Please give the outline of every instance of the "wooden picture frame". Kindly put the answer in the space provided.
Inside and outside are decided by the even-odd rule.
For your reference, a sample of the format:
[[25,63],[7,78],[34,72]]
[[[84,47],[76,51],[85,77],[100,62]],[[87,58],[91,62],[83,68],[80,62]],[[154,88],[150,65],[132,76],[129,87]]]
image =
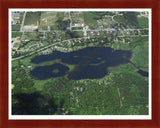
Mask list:
[[[121,127],[119,128],[128,127],[133,127],[152,128],[152,127],[156,128],[160,128],[160,112],[159,107],[160,109],[160,76],[159,72],[160,72],[159,46],[159,40],[160,32],[159,34],[160,24],[159,26],[160,20],[159,21],[160,12],[159,10],[160,6],[160,2],[157,0],[137,0],[133,1],[125,0],[115,0],[111,1],[99,0],[75,0],[77,1],[69,0],[63,0],[55,1],[57,0],[49,1],[40,1],[35,0],[29,1],[23,0],[7,1],[1,0],[0,3],[0,77],[0,128],[24,128],[28,127],[35,128],[52,128],[50,127],[61,128],[67,127],[71,128],[78,127],[82,128],[87,127],[85,128],[94,127]],[[147,8],[152,9],[152,120],[120,120],[122,119],[116,120],[8,120],[8,111],[9,107],[8,100],[8,83],[9,85],[8,78],[8,67],[9,69],[8,60],[9,62],[8,55],[8,44],[9,40],[8,35],[9,32],[8,27],[8,8]]]

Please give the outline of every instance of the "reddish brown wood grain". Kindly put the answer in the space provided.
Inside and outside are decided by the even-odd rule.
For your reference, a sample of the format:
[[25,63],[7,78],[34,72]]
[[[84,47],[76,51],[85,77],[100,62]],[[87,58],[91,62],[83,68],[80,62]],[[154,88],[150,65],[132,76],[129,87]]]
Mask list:
[[[15,1],[7,0],[1,0],[0,3],[0,128],[58,128],[73,128],[77,127],[82,128],[88,128],[93,127],[97,128],[101,127],[106,128],[106,127],[117,128],[126,128],[130,127],[143,128],[160,128],[160,70],[160,54],[159,50],[160,46],[160,31],[159,33],[160,27],[160,1],[158,0],[100,0],[49,0],[31,0],[33,1],[25,0],[13,0]],[[151,8],[152,10],[152,120],[8,120],[8,9],[10,8]]]

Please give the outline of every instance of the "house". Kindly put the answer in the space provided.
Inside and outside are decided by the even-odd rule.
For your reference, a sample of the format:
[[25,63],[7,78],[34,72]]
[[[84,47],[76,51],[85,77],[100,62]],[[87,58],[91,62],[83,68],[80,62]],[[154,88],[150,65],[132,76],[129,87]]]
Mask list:
[[47,30],[50,31],[50,26],[49,27],[48,25]]
[[12,25],[20,24],[20,20],[12,20]]
[[81,24],[77,23],[76,22],[75,27],[84,27],[84,24]]

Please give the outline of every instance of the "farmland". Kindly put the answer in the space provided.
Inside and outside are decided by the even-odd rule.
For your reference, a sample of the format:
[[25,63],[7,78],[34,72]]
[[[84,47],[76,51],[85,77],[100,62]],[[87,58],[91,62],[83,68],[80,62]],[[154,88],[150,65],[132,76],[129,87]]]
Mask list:
[[25,19],[24,25],[27,25],[25,26],[30,25],[34,25],[34,26],[39,24],[39,20],[40,18],[41,12],[28,12]]

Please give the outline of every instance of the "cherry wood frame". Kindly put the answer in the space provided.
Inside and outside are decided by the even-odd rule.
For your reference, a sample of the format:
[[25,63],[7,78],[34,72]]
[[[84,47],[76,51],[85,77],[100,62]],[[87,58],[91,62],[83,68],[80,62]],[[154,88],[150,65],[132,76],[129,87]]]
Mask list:
[[[97,127],[95,128],[104,127],[102,128],[110,127],[115,128],[113,127],[124,128],[128,127],[147,128],[160,128],[160,71],[160,54],[159,49],[160,47],[159,42],[160,44],[159,38],[160,34],[159,30],[160,30],[160,16],[160,0],[51,0],[40,0],[42,1],[35,0],[29,1],[31,0],[0,0],[0,128],[54,128],[52,127],[59,128],[76,128],[74,127],[84,128]],[[150,120],[9,120],[8,117],[8,59],[8,19],[8,8],[151,8],[152,10],[152,119]]]

